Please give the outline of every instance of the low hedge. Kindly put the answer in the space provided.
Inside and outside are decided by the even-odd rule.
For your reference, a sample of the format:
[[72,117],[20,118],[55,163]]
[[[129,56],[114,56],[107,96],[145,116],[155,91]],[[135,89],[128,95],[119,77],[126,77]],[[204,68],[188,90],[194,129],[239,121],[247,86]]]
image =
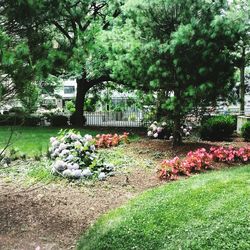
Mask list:
[[235,117],[228,115],[219,115],[221,116],[217,116],[211,117],[207,119],[202,123],[200,131],[200,135],[202,139],[215,140],[226,140],[230,139],[235,129],[235,125],[236,121]]
[[21,125],[28,126],[37,126],[39,125],[41,121],[41,117],[37,115],[24,115],[6,114],[1,114],[0,117],[0,126],[23,126]]
[[23,125],[24,121],[24,117],[22,116],[20,116],[12,114],[13,115],[9,114],[1,114],[0,117],[0,126],[8,126],[19,125]]
[[245,123],[242,127],[241,130],[242,137],[247,141],[250,141],[250,122]]
[[49,121],[50,121],[52,127],[64,127],[68,126],[68,117],[64,115],[53,115],[49,117]]
[[30,126],[34,127],[40,125],[42,117],[38,115],[28,115],[30,116],[25,116],[24,119],[23,125],[28,126]]

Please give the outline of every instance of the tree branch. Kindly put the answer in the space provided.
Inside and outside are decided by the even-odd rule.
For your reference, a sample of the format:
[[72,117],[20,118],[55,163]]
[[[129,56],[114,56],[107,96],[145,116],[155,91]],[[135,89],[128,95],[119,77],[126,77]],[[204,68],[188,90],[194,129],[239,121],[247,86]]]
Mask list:
[[67,37],[71,42],[72,40],[72,38],[67,32],[58,22],[54,21],[52,23],[60,30],[58,31],[62,31],[60,32]]

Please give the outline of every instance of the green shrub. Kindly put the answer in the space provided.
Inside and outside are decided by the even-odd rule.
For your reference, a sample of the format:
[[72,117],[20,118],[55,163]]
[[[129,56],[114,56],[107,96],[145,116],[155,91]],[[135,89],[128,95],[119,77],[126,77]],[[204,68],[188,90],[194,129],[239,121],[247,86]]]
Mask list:
[[216,140],[225,140],[230,139],[235,129],[235,118],[231,116],[223,115],[219,116],[217,116],[209,118],[204,121],[203,121],[200,132],[200,135],[202,139]]
[[4,115],[0,115],[0,126],[5,126],[22,125],[24,122],[24,117],[22,116],[11,114],[2,114]]
[[245,123],[242,127],[241,130],[242,137],[247,141],[250,141],[250,122]]
[[52,127],[63,127],[68,126],[68,117],[64,115],[53,115],[55,116],[51,116],[49,119]]
[[65,109],[71,113],[72,115],[75,111],[75,105],[73,101],[71,99],[69,102],[68,100],[65,104]]
[[25,109],[22,107],[13,107],[9,109],[9,113],[17,115],[23,115],[25,113]]
[[22,125],[34,127],[39,125],[41,121],[41,117],[38,115],[28,115],[30,116],[25,116],[24,119],[24,124]]

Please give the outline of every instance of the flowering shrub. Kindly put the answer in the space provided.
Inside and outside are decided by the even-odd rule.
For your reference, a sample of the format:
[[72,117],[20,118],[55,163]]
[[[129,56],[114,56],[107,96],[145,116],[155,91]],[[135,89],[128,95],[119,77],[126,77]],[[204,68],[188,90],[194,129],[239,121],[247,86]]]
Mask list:
[[160,177],[163,179],[176,180],[178,175],[189,175],[188,169],[185,166],[184,162],[183,162],[178,158],[180,157],[176,157],[171,160],[164,160],[161,165],[162,167],[161,174],[160,172]]
[[[192,127],[192,126],[183,125],[182,127],[181,125],[181,129],[180,133],[182,137],[189,137],[191,135]],[[171,139],[171,142],[174,138],[172,134],[169,138],[170,141]]]
[[212,168],[213,161],[218,162],[233,163],[237,162],[241,162],[245,163],[250,161],[250,147],[235,148],[231,147],[226,148],[224,147],[211,147],[208,153],[205,148],[198,149],[195,151],[190,151],[185,158],[181,160],[177,157],[171,160],[164,160],[161,165],[160,176],[161,179],[170,180],[174,180],[178,178],[178,176],[183,175],[189,176],[193,172],[198,172]]
[[115,135],[109,134],[107,134],[97,135],[95,139],[95,143],[96,147],[101,148],[106,148],[119,145],[119,143],[123,141],[124,143],[128,143],[129,142],[128,137],[129,133],[124,132],[124,134],[123,135],[113,134]]
[[184,160],[178,159],[180,158],[176,157],[171,160],[164,160],[161,165],[162,168],[160,172],[160,178],[163,179],[173,180],[178,178],[179,175],[184,175],[189,176],[193,172],[198,172],[206,169],[211,168],[212,156],[203,148],[202,148],[193,152],[189,152]]
[[211,153],[214,161],[221,162],[229,162],[227,163],[234,162],[236,159],[236,154],[237,150],[232,147],[227,148],[223,147],[211,147],[210,150]]
[[246,162],[250,160],[250,147],[242,147],[238,149],[231,147],[227,148],[221,147],[211,147],[210,151],[213,156],[213,160],[219,162],[225,162],[230,163],[238,161],[242,162]]
[[[160,139],[166,139],[173,140],[172,131],[173,129],[171,123],[168,123],[164,122],[160,123],[156,121],[154,121],[149,127],[148,129],[147,136],[151,138]],[[181,134],[183,137],[187,137],[191,134],[192,128],[193,127],[184,125],[182,126],[181,127]]]
[[166,139],[170,136],[172,131],[172,127],[171,124],[168,124],[165,122],[160,123],[156,121],[154,121],[149,127],[148,129],[147,136],[151,138],[160,139]]
[[56,174],[60,174],[65,177],[72,178],[88,178],[94,175],[98,175],[98,179],[104,179],[108,173],[113,172],[113,166],[101,163],[97,156],[96,152],[95,141],[91,135],[85,135],[83,138],[80,134],[70,130],[69,132],[61,131],[58,137],[54,137],[50,138],[51,146],[49,150],[51,158],[55,161],[52,166],[52,172]]
[[191,151],[188,153],[184,162],[186,162],[186,166],[189,170],[189,173],[192,172],[200,171],[206,169],[211,168],[212,162],[212,156],[211,154],[207,152],[205,148],[200,148],[195,151]]

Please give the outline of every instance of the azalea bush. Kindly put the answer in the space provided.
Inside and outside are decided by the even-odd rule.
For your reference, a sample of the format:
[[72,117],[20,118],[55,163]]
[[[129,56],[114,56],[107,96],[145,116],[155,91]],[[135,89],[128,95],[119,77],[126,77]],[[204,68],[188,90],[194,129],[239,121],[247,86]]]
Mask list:
[[124,131],[123,135],[113,134],[115,135],[109,134],[101,134],[103,135],[98,134],[95,138],[95,144],[97,148],[108,148],[114,146],[118,146],[121,142],[128,143],[129,141],[128,137],[129,133],[125,132]]
[[105,164],[102,160],[98,158],[95,145],[97,141],[90,135],[81,136],[80,133],[76,133],[73,129],[69,131],[61,131],[58,137],[54,137],[50,138],[51,146],[49,150],[51,159],[55,161],[52,166],[52,172],[69,178],[89,178],[97,175],[99,179],[104,179],[105,177],[113,172],[114,168],[112,165]]
[[250,147],[243,147],[239,148],[229,147],[228,148],[224,147],[211,147],[208,153],[204,148],[197,149],[196,151],[191,151],[187,154],[185,158],[181,160],[177,156],[171,160],[164,160],[161,165],[161,169],[159,170],[161,179],[170,180],[176,180],[180,175],[190,176],[191,173],[195,173],[207,170],[213,168],[213,162],[235,163],[239,162],[242,163],[246,163],[250,161]]

